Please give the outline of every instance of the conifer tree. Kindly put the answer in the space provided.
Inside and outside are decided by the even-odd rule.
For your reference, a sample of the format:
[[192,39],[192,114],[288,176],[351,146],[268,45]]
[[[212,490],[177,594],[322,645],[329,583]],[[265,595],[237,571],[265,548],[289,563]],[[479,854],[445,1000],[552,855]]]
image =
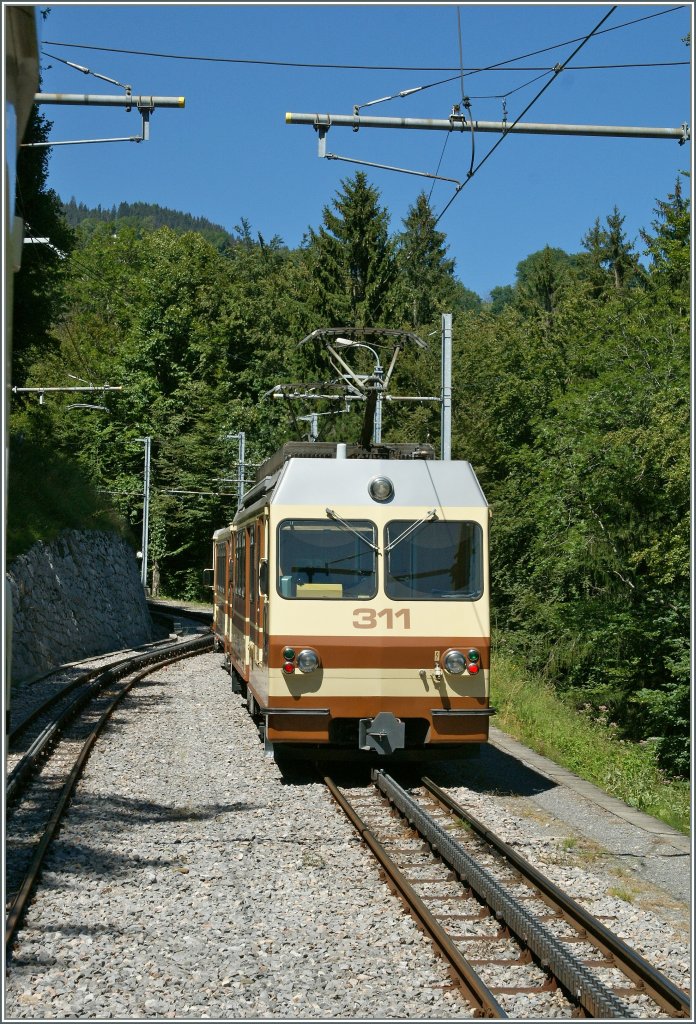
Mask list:
[[425,193],[421,192],[403,221],[404,229],[398,240],[399,265],[405,294],[406,314],[412,327],[417,330],[421,325],[429,323],[437,313],[442,312],[442,302],[443,292],[452,291],[455,261],[446,257],[445,234],[435,229],[436,219]]
[[389,324],[396,305],[395,285],[397,274],[395,245],[388,235],[389,217],[387,211],[379,206],[379,190],[369,185],[364,172],[357,172],[354,178],[342,181],[342,190],[323,212],[323,223],[317,232],[310,228],[307,252],[311,284],[309,300],[314,305],[316,314],[325,326],[378,326]]
[[653,235],[642,229],[640,233],[642,241],[646,244],[645,254],[651,258],[650,277],[654,283],[664,285],[677,291],[688,290],[690,278],[690,221],[689,200],[682,195],[681,179],[676,179],[673,193],[669,193],[666,201],[658,200],[655,208],[656,218],[652,223]]
[[573,258],[562,249],[546,246],[518,263],[516,270],[516,288],[515,303],[523,313],[532,314],[541,311],[552,316],[561,302],[568,294],[574,279],[573,266]]
[[627,237],[623,229],[624,219],[615,205],[612,213],[606,219],[606,226],[602,228],[598,219],[581,241],[586,251],[581,260],[581,267],[592,288],[596,297],[619,292],[643,282],[644,274],[632,243]]

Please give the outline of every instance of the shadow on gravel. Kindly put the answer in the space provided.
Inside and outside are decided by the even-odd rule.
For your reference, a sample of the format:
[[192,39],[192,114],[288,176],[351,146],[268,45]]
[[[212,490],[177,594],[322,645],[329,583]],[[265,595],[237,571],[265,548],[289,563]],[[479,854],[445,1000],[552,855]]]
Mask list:
[[418,786],[424,774],[443,787],[463,787],[482,793],[518,796],[532,796],[555,788],[557,784],[492,745],[481,745],[479,757],[467,757],[460,760],[440,761],[390,765],[387,760],[376,761],[372,765],[325,761],[315,765],[309,761],[291,760],[278,762],[283,785],[302,785],[315,784],[328,775],[339,787],[352,788],[366,787],[370,784],[372,767],[382,768],[406,789]]
[[[237,812],[255,810],[263,806],[252,802],[239,802],[172,806],[122,797],[82,798],[71,807],[71,823],[84,826],[83,833],[88,837],[98,822],[97,839],[93,847],[88,841],[72,842],[60,835],[52,846],[48,868],[44,870],[42,884],[46,888],[62,889],[71,887],[65,876],[73,876],[78,880],[87,875],[107,883],[136,869],[164,869],[175,871],[181,867],[178,847],[183,858],[187,849],[201,840],[202,833],[197,824],[219,819]],[[103,849],[104,832],[118,836],[127,824],[128,828],[165,825],[167,839],[158,844],[155,837],[152,844],[153,854],[147,856]]]
[[477,792],[505,796],[532,796],[554,789],[558,786],[554,781],[528,767],[508,754],[490,744],[482,745],[479,758],[464,760],[460,762],[450,761],[425,767],[423,773],[432,779],[437,785],[465,787]]
[[85,797],[81,796],[72,813],[79,814],[84,820],[95,821],[118,833],[124,823],[128,823],[129,827],[136,825],[147,825],[160,822],[185,822],[208,821],[234,812],[260,809],[264,805],[241,801],[227,803],[199,804],[184,803],[174,806],[119,796],[100,798],[95,796]]

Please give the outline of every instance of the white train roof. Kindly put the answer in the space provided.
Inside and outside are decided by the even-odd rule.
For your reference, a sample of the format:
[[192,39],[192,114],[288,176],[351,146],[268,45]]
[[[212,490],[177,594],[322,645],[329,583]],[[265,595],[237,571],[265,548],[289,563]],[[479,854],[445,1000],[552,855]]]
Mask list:
[[367,459],[327,459],[291,458],[284,465],[274,485],[272,478],[266,478],[271,489],[270,503],[274,505],[317,505],[323,507],[328,504],[374,507],[379,504],[372,499],[368,492],[368,484],[375,476],[387,476],[394,484],[394,497],[388,504],[396,506],[422,506],[487,508],[488,504],[470,462],[464,461],[438,461],[427,459],[397,460]]

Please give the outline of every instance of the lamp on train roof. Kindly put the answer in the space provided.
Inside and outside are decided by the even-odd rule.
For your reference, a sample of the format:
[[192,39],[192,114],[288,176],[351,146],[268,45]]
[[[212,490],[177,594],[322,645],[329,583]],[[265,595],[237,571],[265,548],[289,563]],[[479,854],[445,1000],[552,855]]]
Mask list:
[[385,476],[379,476],[374,478],[369,482],[368,489],[370,496],[376,501],[383,503],[388,501],[394,496],[394,486],[391,480]]

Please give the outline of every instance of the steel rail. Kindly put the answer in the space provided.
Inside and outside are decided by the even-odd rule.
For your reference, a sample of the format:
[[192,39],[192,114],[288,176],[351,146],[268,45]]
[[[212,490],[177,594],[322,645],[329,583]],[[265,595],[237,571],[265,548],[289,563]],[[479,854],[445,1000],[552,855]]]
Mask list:
[[382,845],[368,828],[348,800],[331,779],[325,776],[324,781],[331,794],[377,859],[409,909],[416,921],[425,931],[450,966],[467,998],[482,1017],[508,1020],[508,1016],[493,994],[484,983],[394,863]]
[[212,624],[213,617],[213,613],[212,609],[209,611],[190,609],[183,606],[170,605],[157,602],[155,599],[148,599],[146,603],[151,616],[170,618],[189,618],[203,624]]
[[122,687],[104,711],[86,739],[67,779],[63,786],[57,802],[34,852],[31,862],[20,887],[12,902],[6,919],[5,942],[5,951],[7,956],[25,910],[29,901],[48,850],[57,831],[70,799],[90,753],[99,735],[118,705],[136,683],[142,680],[155,668],[160,668],[199,653],[198,647],[193,649],[189,646],[186,650],[180,648],[177,655],[148,666],[142,669]]
[[483,839],[497,850],[508,862],[517,871],[544,895],[562,914],[565,919],[580,931],[591,937],[591,942],[621,970],[660,1006],[674,1017],[691,1018],[691,998],[675,985],[639,954],[526,860],[520,854],[484,825],[430,779],[425,776],[421,781],[425,788],[440,802],[469,825]]
[[371,773],[376,786],[405,817],[460,879],[464,879],[468,885],[491,910],[530,951],[542,966],[548,968],[572,1000],[578,1004],[587,1015],[602,1019],[624,1019],[631,1015],[626,1005],[559,942],[557,938],[514,897],[509,894],[498,880],[484,868],[393,779],[382,770],[378,769]]
[[[124,653],[128,650],[129,656],[109,664],[88,669],[45,700],[30,712],[7,733],[7,743],[9,748],[25,730],[52,706],[78,686],[86,683],[108,668],[113,669],[126,663],[131,664],[134,655],[130,648],[117,652],[106,652],[102,655],[95,654],[81,660],[57,667],[25,681],[32,684],[77,667],[88,662],[117,653]],[[177,607],[167,611],[171,606],[158,605],[154,602],[147,601],[148,609],[151,615],[169,619],[187,615],[197,621],[207,624],[212,623],[212,612],[195,611]],[[162,643],[169,643],[168,640],[158,640],[149,645],[158,647],[158,653],[163,652]],[[143,656],[148,656],[151,652],[145,651]]]
[[68,683],[58,691],[51,695],[28,714],[8,733],[7,740],[9,748],[25,730],[53,706],[79,686],[85,684],[106,670],[104,666],[86,671]]
[[[141,666],[149,666],[168,660],[174,647],[169,648],[143,654],[91,671],[69,684],[58,693],[53,695],[24,719],[10,735],[10,741],[51,707],[81,683],[87,683],[92,678],[96,677],[95,681],[84,691],[76,695],[59,716],[42,730],[9,774],[6,783],[6,801],[9,802],[17,796],[40,755],[60,733],[62,729],[100,689]],[[201,647],[205,647],[212,639],[205,635],[177,645],[175,649],[186,652],[193,649],[194,653]]]
[[[92,679],[108,669],[114,669],[126,663],[130,663],[134,655],[130,648],[130,654],[128,658],[116,660],[106,665],[102,665],[88,669],[66,684],[39,704],[14,726],[7,734],[7,740],[8,748],[14,744],[22,733],[53,706],[79,686],[87,683]],[[102,655],[94,655],[79,662],[75,662],[60,666],[30,680],[32,684],[60,675],[89,661],[93,661],[97,658],[119,652],[106,652]],[[161,651],[171,649],[171,641],[167,639],[153,642],[152,647],[156,646]],[[168,644],[168,648],[162,648],[163,643]]]

